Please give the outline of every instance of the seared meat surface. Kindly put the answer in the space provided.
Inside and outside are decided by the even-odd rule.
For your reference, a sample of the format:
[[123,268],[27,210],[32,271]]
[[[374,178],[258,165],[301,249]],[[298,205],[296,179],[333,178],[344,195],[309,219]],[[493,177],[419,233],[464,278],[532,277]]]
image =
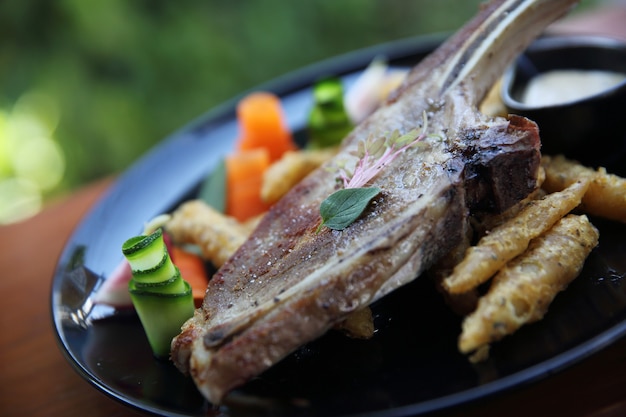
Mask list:
[[[352,312],[365,306],[412,280],[460,242],[470,215],[474,211],[502,211],[525,197],[535,188],[540,156],[540,144],[537,126],[531,121],[518,117],[490,119],[477,112],[477,105],[508,63],[550,22],[566,12],[575,0],[498,0],[485,5],[475,19],[410,72],[405,82],[384,105],[361,124],[346,138],[338,155],[304,180],[273,206],[250,237],[220,269],[209,283],[203,305],[184,326],[181,334],[172,341],[172,359],[181,371],[190,373],[199,389],[211,403],[219,403],[229,391],[262,372],[302,345],[320,336]],[[382,190],[359,219],[341,232],[324,228],[318,233],[320,203],[338,188],[337,175],[340,164],[354,158],[359,142],[371,137],[383,138],[394,130],[404,133],[422,126],[424,114],[428,118],[426,137],[418,146],[410,147],[370,182]]]

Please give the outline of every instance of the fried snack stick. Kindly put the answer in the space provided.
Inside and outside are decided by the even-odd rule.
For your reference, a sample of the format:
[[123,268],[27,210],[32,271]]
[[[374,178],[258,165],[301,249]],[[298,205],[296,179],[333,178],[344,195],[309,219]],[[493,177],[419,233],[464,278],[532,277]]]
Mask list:
[[507,116],[508,111],[501,98],[501,94],[500,94],[502,83],[502,78],[500,78],[492,87],[488,92],[483,101],[479,107],[480,112],[485,115],[496,117],[496,116],[505,117]]
[[349,314],[343,322],[338,323],[335,327],[336,330],[340,330],[350,337],[358,339],[370,339],[374,334],[375,330],[372,311],[369,307],[365,307]]
[[580,209],[588,214],[626,223],[626,179],[607,173],[603,167],[595,170],[559,155],[554,157],[543,156],[542,165],[546,172],[546,179],[543,186],[546,191],[551,192],[562,190],[581,178],[590,178],[589,188],[583,197]]
[[246,237],[250,235],[252,232],[257,226],[265,214],[266,213],[262,213],[258,215],[246,220],[240,224],[243,232],[245,233]]
[[514,332],[523,325],[540,320],[544,315],[555,296],[567,287],[572,280],[579,274],[589,253],[598,243],[599,233],[585,215],[568,215],[556,223],[553,228],[540,237],[533,240],[526,252],[507,264],[493,279],[490,289],[479,301],[477,309],[464,319],[461,335],[459,339],[459,350],[463,353],[469,353],[477,350]]
[[261,199],[267,203],[273,203],[277,201],[288,191],[308,174],[333,156],[337,152],[337,148],[326,148],[328,149],[291,151],[286,152],[281,159],[271,165],[265,173],[263,177],[263,182],[261,190]]
[[[239,247],[243,243],[260,219],[255,218],[245,223],[239,223],[236,219],[222,214],[200,200],[192,200],[183,204],[173,212],[165,227],[175,243],[194,244],[200,248],[203,258],[209,261],[219,268]],[[369,338],[374,334],[374,328],[372,314],[370,309],[367,307],[353,313],[342,323],[338,324],[338,328],[351,337],[364,339]]]
[[224,215],[200,200],[192,200],[180,205],[172,214],[172,218],[164,225],[168,232],[176,243],[194,244],[199,247],[204,258],[213,263],[216,267],[220,267],[235,251],[245,240],[250,231],[235,219]]
[[485,282],[510,260],[525,251],[530,241],[545,232],[560,219],[581,203],[581,199],[588,187],[590,181],[582,180],[571,185],[562,191],[546,195],[543,199],[532,201],[521,210],[518,215],[506,221],[481,238],[476,246],[469,247],[464,258],[454,269],[451,275],[443,281],[443,288],[453,294],[466,292]]

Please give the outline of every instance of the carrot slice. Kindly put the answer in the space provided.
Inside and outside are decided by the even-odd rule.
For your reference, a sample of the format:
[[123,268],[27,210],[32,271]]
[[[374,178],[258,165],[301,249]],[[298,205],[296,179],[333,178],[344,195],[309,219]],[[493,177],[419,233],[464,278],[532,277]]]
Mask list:
[[198,307],[202,304],[209,279],[207,275],[204,262],[200,256],[175,246],[170,248],[170,252],[172,252],[172,259],[179,270],[183,279],[191,285],[195,305]]
[[226,182],[227,186],[226,207],[226,214],[231,216],[240,221],[244,221],[256,215],[263,213],[269,208],[268,204],[262,201],[260,192],[261,190],[263,174],[270,164],[269,150],[262,148],[256,149],[241,151],[231,154],[226,157]]
[[237,114],[240,131],[240,136],[237,143],[237,149],[241,151],[262,148],[268,149],[271,163],[278,160],[285,151],[297,149],[291,134],[286,125],[280,100],[276,95],[268,92],[254,92],[245,97],[238,103]]

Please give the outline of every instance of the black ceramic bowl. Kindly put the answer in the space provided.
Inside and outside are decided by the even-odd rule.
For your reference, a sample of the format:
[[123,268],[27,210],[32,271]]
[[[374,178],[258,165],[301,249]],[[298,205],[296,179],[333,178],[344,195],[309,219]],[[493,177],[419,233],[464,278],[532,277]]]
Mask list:
[[542,152],[547,155],[562,154],[590,166],[603,166],[615,173],[626,174],[626,130],[623,126],[626,116],[626,80],[610,88],[584,98],[552,105],[534,106],[523,102],[523,92],[531,79],[539,74],[554,70],[602,70],[626,74],[626,44],[610,38],[590,36],[555,36],[540,39],[532,44],[505,73],[502,85],[502,99],[509,113],[524,115],[538,124],[542,141]]

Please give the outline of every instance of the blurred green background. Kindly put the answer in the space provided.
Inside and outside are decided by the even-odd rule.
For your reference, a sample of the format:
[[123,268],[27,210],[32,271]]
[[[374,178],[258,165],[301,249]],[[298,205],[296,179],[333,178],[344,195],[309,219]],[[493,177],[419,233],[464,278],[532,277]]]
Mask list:
[[121,172],[147,150],[175,130],[223,101],[259,84],[298,68],[355,49],[420,34],[454,31],[475,13],[481,0],[264,0],[223,0],[178,2],[161,0],[5,0],[0,3],[0,173],[0,224],[18,220],[35,212],[48,200],[96,179]]

